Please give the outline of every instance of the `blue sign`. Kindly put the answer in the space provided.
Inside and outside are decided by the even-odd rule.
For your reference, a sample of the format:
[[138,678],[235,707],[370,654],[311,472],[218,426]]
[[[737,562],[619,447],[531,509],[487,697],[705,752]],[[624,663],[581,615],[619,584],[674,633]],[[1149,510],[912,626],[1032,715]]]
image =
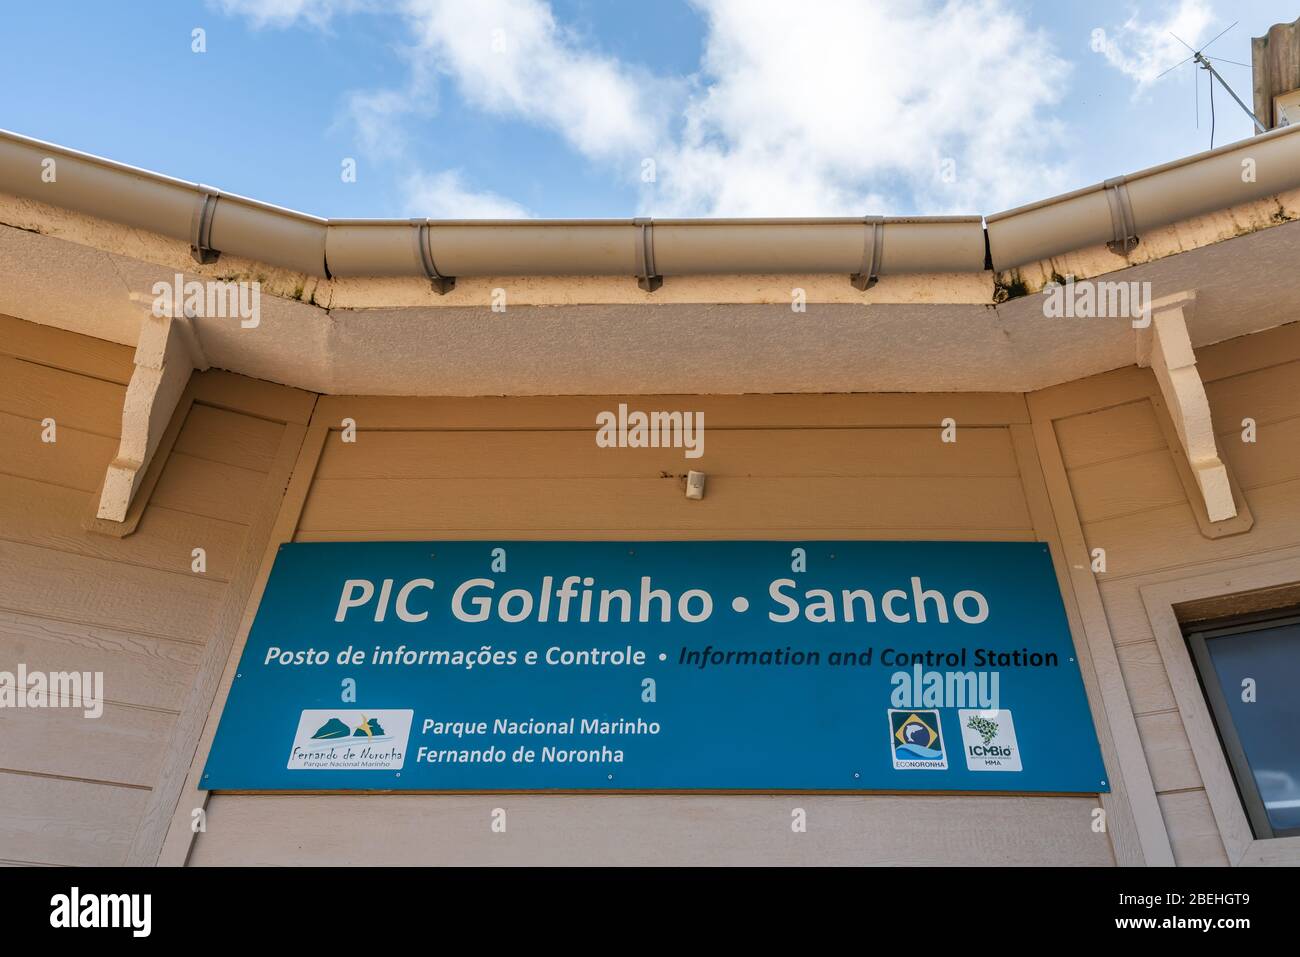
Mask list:
[[287,544],[281,547],[241,659],[203,776],[203,788],[234,790],[628,790],[1105,792],[1109,790],[1048,548],[1042,543],[824,541],[724,541],[716,542],[421,542]]

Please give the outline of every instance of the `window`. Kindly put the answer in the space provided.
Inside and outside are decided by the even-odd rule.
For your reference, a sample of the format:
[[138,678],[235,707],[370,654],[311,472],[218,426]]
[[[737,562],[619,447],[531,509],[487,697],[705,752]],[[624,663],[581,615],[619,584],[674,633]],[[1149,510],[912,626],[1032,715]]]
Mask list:
[[1187,636],[1198,675],[1255,838],[1300,836],[1300,608],[1284,613],[1274,613],[1190,625]]

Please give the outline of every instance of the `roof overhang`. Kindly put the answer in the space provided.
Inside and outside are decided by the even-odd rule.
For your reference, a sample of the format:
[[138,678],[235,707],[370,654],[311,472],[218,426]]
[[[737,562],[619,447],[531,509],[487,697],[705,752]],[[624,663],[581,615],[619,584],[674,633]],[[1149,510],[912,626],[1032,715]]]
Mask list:
[[[1017,210],[988,216],[903,219],[523,222],[329,221],[273,207],[10,134],[0,134],[0,313],[136,346],[159,284],[211,279],[260,283],[259,322],[180,316],[195,366],[209,365],[323,393],[439,395],[912,391],[1027,391],[1132,364],[1139,358],[1138,331],[1129,319],[1048,319],[1040,289],[1055,277],[1146,283],[1151,299],[1192,291],[1199,305],[1187,323],[1190,342],[1198,346],[1294,321],[1300,270],[1300,131],[1289,128]],[[57,167],[54,182],[41,182],[47,159]]]

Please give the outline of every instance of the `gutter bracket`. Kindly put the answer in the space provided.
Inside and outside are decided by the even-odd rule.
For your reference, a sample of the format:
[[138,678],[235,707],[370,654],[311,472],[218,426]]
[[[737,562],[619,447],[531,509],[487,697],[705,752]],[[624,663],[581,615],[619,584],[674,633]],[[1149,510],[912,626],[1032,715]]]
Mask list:
[[198,263],[206,264],[218,261],[221,252],[211,246],[211,231],[214,212],[221,195],[219,191],[210,187],[200,186],[202,194],[192,216],[190,252],[193,260]]
[[861,291],[866,291],[875,285],[878,281],[883,252],[884,216],[864,216],[864,242],[862,262],[859,271],[850,276],[851,285]]
[[429,235],[429,225],[427,220],[412,220],[412,225],[416,227],[415,232],[415,237],[419,258],[427,277],[430,281],[432,289],[440,295],[445,295],[454,289],[456,281],[455,277],[445,276],[438,272],[432,253]]
[[648,293],[653,293],[663,285],[663,276],[656,272],[654,253],[653,222],[650,217],[635,218],[632,223],[638,228],[636,240],[636,260],[638,275],[638,286]]
[[1135,222],[1126,183],[1126,178],[1122,176],[1106,180],[1103,185],[1110,212],[1114,239],[1106,244],[1108,249],[1117,255],[1126,256],[1140,243],[1135,230]]

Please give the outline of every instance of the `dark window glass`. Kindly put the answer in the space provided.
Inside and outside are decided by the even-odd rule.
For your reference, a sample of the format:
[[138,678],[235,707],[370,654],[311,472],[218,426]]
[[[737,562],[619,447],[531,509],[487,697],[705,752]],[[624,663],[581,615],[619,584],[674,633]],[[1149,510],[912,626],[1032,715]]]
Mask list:
[[1300,835],[1300,616],[1292,612],[1285,617],[1255,618],[1198,627],[1187,635],[1205,693],[1255,834],[1260,838]]

